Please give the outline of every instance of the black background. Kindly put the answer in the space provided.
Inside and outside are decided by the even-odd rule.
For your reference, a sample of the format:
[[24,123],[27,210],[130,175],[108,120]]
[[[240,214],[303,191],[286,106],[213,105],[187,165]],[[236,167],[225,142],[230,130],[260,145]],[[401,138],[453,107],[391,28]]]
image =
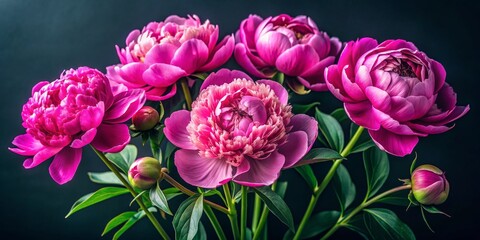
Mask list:
[[[446,171],[451,187],[450,199],[440,207],[453,216],[449,218],[438,215],[428,217],[436,233],[431,233],[422,222],[418,209],[391,208],[410,226],[419,239],[454,239],[476,238],[479,234],[477,217],[479,213],[477,204],[480,200],[478,182],[480,164],[477,156],[479,131],[478,124],[479,85],[478,71],[480,67],[478,44],[480,6],[474,1],[425,2],[417,1],[331,1],[235,1],[116,1],[112,0],[92,1],[79,0],[69,1],[0,0],[0,95],[1,99],[0,184],[0,235],[2,239],[27,239],[35,236],[41,239],[99,239],[103,228],[110,218],[127,209],[130,199],[126,197],[108,201],[81,211],[67,219],[63,219],[75,200],[100,187],[88,181],[86,172],[106,170],[100,161],[86,147],[80,167],[74,179],[61,187],[51,180],[48,174],[49,161],[29,171],[22,168],[23,157],[15,155],[7,150],[15,136],[24,133],[20,117],[21,107],[31,94],[31,87],[40,80],[55,80],[64,69],[86,65],[104,71],[106,66],[118,63],[114,45],[124,46],[124,40],[131,30],[142,27],[150,21],[160,21],[172,14],[183,16],[196,13],[202,20],[209,19],[220,26],[221,36],[235,32],[241,21],[252,12],[264,17],[285,13],[292,15],[309,15],[323,30],[345,42],[368,35],[381,41],[393,38],[402,38],[414,42],[418,48],[443,64],[447,71],[447,80],[457,92],[460,105],[470,104],[472,110],[449,132],[422,139],[416,149],[419,155],[419,163],[432,163]],[[308,203],[307,187],[294,171],[288,171],[281,177],[291,180],[286,200],[292,210],[297,224]],[[395,179],[408,177],[408,168],[413,155],[403,159],[391,158],[391,174],[386,187],[394,187],[400,183]],[[124,239],[154,239],[157,235],[148,220],[144,219],[127,233]],[[362,194],[365,187],[362,164],[358,156],[353,156],[346,164],[355,180],[358,190]],[[324,93],[310,96],[322,100],[322,109],[327,112],[341,105],[338,101]],[[338,207],[332,193],[328,191],[320,200],[319,209],[332,209]],[[274,220],[269,228],[274,240],[283,235],[284,226]],[[333,237],[339,239],[359,237],[346,230],[341,230]],[[319,176],[330,166],[326,162],[315,167]],[[223,222],[228,233],[230,224]],[[212,231],[206,221],[207,230]],[[103,238],[108,240],[112,235]]]

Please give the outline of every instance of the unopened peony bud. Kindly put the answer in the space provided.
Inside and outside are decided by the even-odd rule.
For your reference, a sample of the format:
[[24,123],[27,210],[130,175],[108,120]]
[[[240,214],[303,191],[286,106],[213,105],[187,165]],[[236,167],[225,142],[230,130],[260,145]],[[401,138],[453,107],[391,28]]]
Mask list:
[[132,121],[134,126],[136,130],[143,131],[149,130],[151,129],[158,123],[159,119],[159,113],[153,108],[149,106],[145,106],[140,109],[140,110],[136,112],[132,118]]
[[411,178],[412,192],[415,198],[419,203],[427,205],[437,205],[443,203],[447,199],[449,192],[449,184],[445,177],[445,173],[438,168],[432,165],[422,165],[416,168],[413,172]]
[[150,157],[143,157],[145,158],[140,158],[135,161],[131,166],[128,173],[128,178],[132,186],[136,187],[143,190],[148,189],[154,185],[158,180],[160,178],[160,174],[161,166],[158,160],[154,158]]

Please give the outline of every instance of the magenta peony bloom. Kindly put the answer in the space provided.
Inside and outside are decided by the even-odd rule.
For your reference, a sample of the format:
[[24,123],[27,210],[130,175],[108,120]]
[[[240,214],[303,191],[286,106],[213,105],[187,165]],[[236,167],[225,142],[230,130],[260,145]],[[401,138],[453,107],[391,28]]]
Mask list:
[[214,188],[231,180],[242,185],[255,187],[272,184],[279,176],[281,169],[290,167],[300,160],[312,146],[318,134],[317,122],[312,118],[304,114],[292,115],[291,107],[287,105],[288,95],[285,89],[279,83],[269,80],[253,81],[249,76],[242,72],[223,69],[216,73],[212,73],[205,81],[201,87],[201,91],[197,99],[192,105],[192,111],[181,110],[175,112],[165,120],[164,134],[172,143],[180,148],[175,155],[175,164],[181,177],[190,184],[207,188]]
[[107,67],[107,76],[113,81],[124,84],[130,89],[145,89],[148,100],[158,101],[170,98],[176,93],[176,81],[183,77],[188,76],[196,72],[207,72],[219,67],[227,61],[232,54],[234,46],[234,36],[227,36],[217,45],[219,30],[218,26],[210,24],[208,20],[203,25],[197,16],[190,16],[186,19],[173,15],[167,18],[162,22],[152,22],[145,26],[142,31],[135,30],[130,33],[126,40],[126,48],[122,49],[116,46],[121,64]]
[[450,188],[444,172],[438,168],[432,165],[426,164],[418,167],[414,170],[412,174],[411,179],[412,192],[416,200],[422,204],[429,205],[437,205],[445,202],[448,197]]
[[341,49],[342,43],[336,38],[330,38],[325,32],[321,32],[313,21],[309,18],[305,16],[298,16],[293,18],[286,14],[282,14],[277,16],[268,18],[264,20],[260,17],[256,15],[251,15],[241,23],[240,28],[236,34],[235,58],[240,65],[247,71],[253,75],[262,78],[272,78],[277,70],[289,76],[297,77],[298,81],[306,87],[315,91],[327,91],[323,74],[324,69],[334,63],[336,57]]
[[46,81],[40,82],[32,88],[32,96],[24,106],[22,112],[23,126],[26,130],[26,134],[16,136],[12,143],[18,148],[8,148],[13,152],[30,158],[24,161],[23,166],[28,169],[36,166],[55,155],[55,157],[49,168],[50,175],[58,184],[64,184],[72,179],[80,162],[82,153],[82,147],[88,144],[103,152],[120,152],[130,140],[128,125],[122,123],[130,119],[135,112],[142,107],[145,101],[145,95],[143,90],[122,91],[116,86],[114,94],[107,78],[97,70],[86,67],[81,67],[76,70],[72,69],[66,71],[56,80],[50,83]]
[[436,61],[429,58],[411,43],[404,40],[388,40],[380,44],[375,40],[368,37],[348,43],[340,56],[338,64],[328,67],[325,72],[325,76],[329,90],[339,99],[344,102],[345,110],[353,122],[368,129],[370,135],[379,148],[389,153],[398,156],[404,156],[411,153],[420,137],[444,132],[452,128],[445,125],[466,114],[469,110],[469,106],[456,106],[456,94],[450,86],[445,83],[446,73],[442,65]]

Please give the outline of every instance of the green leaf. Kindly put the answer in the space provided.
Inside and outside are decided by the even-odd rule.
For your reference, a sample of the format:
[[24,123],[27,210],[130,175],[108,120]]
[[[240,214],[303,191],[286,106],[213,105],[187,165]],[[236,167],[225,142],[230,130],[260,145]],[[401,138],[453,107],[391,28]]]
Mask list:
[[417,159],[417,154],[415,151],[415,157],[412,162],[410,168],[410,174],[412,174],[415,168],[416,163]]
[[125,212],[118,215],[110,220],[105,227],[105,228],[102,234],[101,235],[103,236],[109,232],[114,228],[125,222],[135,215],[136,213],[137,212],[130,211],[129,212]]
[[168,201],[162,190],[160,188],[158,182],[155,188],[151,188],[149,194],[150,199],[153,205],[157,207],[166,213],[170,215],[173,215],[168,205]]
[[338,153],[343,149],[344,145],[344,136],[342,128],[338,121],[333,117],[318,110],[317,107],[315,115],[316,120],[318,121],[320,130],[331,148],[337,150]]
[[[116,240],[120,238],[120,236],[130,228],[137,222],[141,219],[146,216],[146,213],[142,210],[140,210],[140,211],[136,213],[116,232],[113,237],[113,240]],[[157,210],[154,208],[149,208],[148,210],[151,212],[155,212]]]
[[165,136],[164,135],[162,130],[163,128],[163,126],[162,125],[160,130],[153,130],[153,129],[149,131],[149,139],[151,151],[154,158],[159,160],[160,162],[161,163],[163,159],[162,154],[162,150],[160,146]]
[[282,198],[278,194],[271,190],[271,188],[267,186],[264,187],[252,188],[260,197],[266,205],[271,212],[292,231],[295,231],[292,213],[287,205]]
[[433,206],[430,206],[422,205],[422,208],[428,212],[432,214],[440,214],[444,215],[448,217],[449,217],[451,216],[446,213],[440,210]]
[[340,164],[337,169],[333,179],[334,186],[335,192],[339,201],[342,213],[347,209],[350,204],[354,201],[356,193],[356,189],[354,184],[347,170],[344,166]]
[[[110,184],[119,185],[123,186],[123,184],[116,176],[113,172],[89,172],[87,173],[88,175],[90,180],[95,183],[102,184]],[[122,174],[125,179],[126,179],[126,176]]]
[[304,166],[295,167],[294,169],[302,176],[309,186],[312,191],[318,186],[318,182],[312,169],[311,166],[307,165],[302,165]]
[[288,186],[288,182],[287,181],[283,181],[281,182],[277,182],[275,187],[274,189],[275,193],[276,193],[282,198],[284,198]]
[[198,231],[199,227],[200,219],[202,215],[203,211],[203,195],[193,195],[184,201],[179,207],[173,218],[173,224],[175,231],[175,239],[181,240],[185,239],[189,240],[194,239]]
[[349,220],[347,224],[344,224],[345,227],[357,233],[362,237],[367,240],[371,239],[369,238],[369,234],[370,235],[366,228],[364,220],[364,215],[363,213],[353,217],[353,218]]
[[292,166],[294,167],[311,164],[315,163],[320,162],[330,161],[338,159],[346,159],[340,155],[337,151],[327,148],[313,148],[299,161],[294,165]]
[[199,227],[197,233],[193,239],[196,240],[207,240],[208,238],[206,231],[204,227],[204,226],[200,220],[199,225]]
[[333,211],[323,211],[315,214],[311,216],[311,217],[305,226],[305,227],[301,236],[303,238],[312,238],[317,235],[327,230],[333,226],[337,221],[340,216],[340,212],[339,211],[335,211],[331,210]]
[[383,185],[388,177],[390,169],[388,158],[387,154],[379,149],[378,147],[374,147],[367,150],[363,153],[364,167],[366,172],[367,186],[367,190],[366,199],[374,195],[378,192],[378,191]]
[[170,188],[168,188],[163,190],[163,192],[167,200],[169,200],[175,197],[183,194],[180,190],[174,187]]
[[114,187],[106,187],[100,189],[93,193],[88,194],[82,197],[74,203],[69,212],[66,216],[65,218],[67,218],[74,213],[82,209],[90,206],[97,203],[108,199],[117,196],[124,194],[129,193],[128,189],[124,188]]
[[339,109],[335,109],[330,115],[336,119],[337,121],[341,123],[349,119],[344,109],[345,108],[337,108]]
[[321,104],[318,102],[312,102],[314,103],[306,104],[292,104],[292,112],[296,114],[304,114],[310,110],[311,109]]
[[[375,146],[375,143],[374,143],[369,135],[367,130],[364,130],[361,134],[355,145],[352,150],[351,153],[363,152],[371,147]],[[350,138],[352,138],[359,127],[359,126],[353,123],[350,126]]]
[[130,145],[129,143],[122,151],[118,153],[109,153],[105,154],[107,158],[119,168],[126,174],[128,174],[129,166],[133,163],[136,158],[137,154],[137,149],[135,145]]
[[394,239],[403,240],[416,239],[411,229],[404,223],[399,219],[395,213],[390,210],[381,208],[373,208],[371,209],[365,209],[364,220],[366,228],[372,239]]

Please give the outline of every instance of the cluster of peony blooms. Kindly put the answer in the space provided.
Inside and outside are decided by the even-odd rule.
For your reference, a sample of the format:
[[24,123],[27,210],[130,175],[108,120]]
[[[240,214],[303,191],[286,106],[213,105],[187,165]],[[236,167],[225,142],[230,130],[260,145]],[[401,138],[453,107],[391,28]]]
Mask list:
[[[385,197],[402,190],[411,190],[403,199],[429,212],[441,212],[433,206],[444,202],[448,196],[449,184],[441,170],[431,165],[422,165],[411,172],[411,177],[400,186],[376,195],[388,176],[388,154],[401,157],[411,154],[421,137],[442,133],[452,128],[452,122],[469,112],[469,106],[457,106],[456,94],[446,81],[446,71],[440,63],[430,58],[412,43],[404,40],[387,40],[381,43],[371,38],[362,38],[344,43],[320,30],[310,17],[282,15],[265,18],[253,15],[242,21],[236,34],[228,35],[219,41],[219,28],[208,21],[202,22],[196,15],[185,18],[173,15],[160,22],[151,22],[141,30],[133,30],[128,36],[124,47],[116,47],[120,63],[106,68],[106,73],[87,67],[65,70],[57,80],[35,84],[21,115],[26,133],[15,137],[11,151],[27,157],[22,166],[32,168],[53,157],[49,170],[51,177],[60,185],[72,180],[81,161],[83,147],[90,145],[110,170],[103,175],[90,173],[92,181],[105,184],[122,184],[122,188],[112,187],[103,188],[92,194],[103,194],[101,198],[84,197],[75,204],[70,213],[117,195],[130,192],[141,208],[137,214],[116,216],[106,227],[107,232],[123,223],[127,229],[141,217],[147,216],[162,237],[168,240],[169,236],[152,212],[172,213],[168,206],[168,200],[182,193],[189,196],[175,212],[172,222],[176,238],[184,239],[205,238],[205,231],[199,216],[205,211],[219,239],[229,238],[212,212],[211,207],[228,215],[232,227],[231,236],[235,239],[257,238],[265,236],[267,215],[269,210],[287,226],[285,237],[297,239],[322,235],[328,239],[338,228],[346,226],[368,238],[383,238],[367,224],[358,226],[351,220],[361,215],[370,221],[378,220],[375,216],[389,216],[390,222],[381,223],[384,231],[393,226],[405,239],[414,234],[390,209],[367,208],[376,202],[388,202]],[[313,196],[300,223],[294,223],[290,209],[283,199],[284,192],[278,191],[282,172],[292,168],[297,170],[313,189],[306,196]],[[342,161],[355,152],[363,152],[368,187],[365,201],[351,211],[347,211],[357,192]],[[336,192],[342,208],[320,218],[311,217],[318,199],[332,179],[341,183]],[[326,115],[313,105],[293,105],[297,96],[311,94],[311,99],[320,94],[332,94],[343,103],[343,109]],[[136,159],[136,147],[129,145],[132,137],[139,137],[150,144],[152,155]],[[319,181],[311,165],[332,163],[329,172]],[[349,118],[354,131],[345,147],[342,126]],[[247,226],[248,196],[255,195],[251,228]],[[232,56],[243,70],[220,69]],[[199,188],[194,192],[180,182]],[[241,207],[239,220],[236,204],[240,201]],[[217,194],[221,201],[207,199]],[[174,180],[175,172],[182,180]],[[212,190],[222,186],[223,192]],[[165,189],[167,183],[174,187]],[[308,198],[300,197],[297,202]]]

